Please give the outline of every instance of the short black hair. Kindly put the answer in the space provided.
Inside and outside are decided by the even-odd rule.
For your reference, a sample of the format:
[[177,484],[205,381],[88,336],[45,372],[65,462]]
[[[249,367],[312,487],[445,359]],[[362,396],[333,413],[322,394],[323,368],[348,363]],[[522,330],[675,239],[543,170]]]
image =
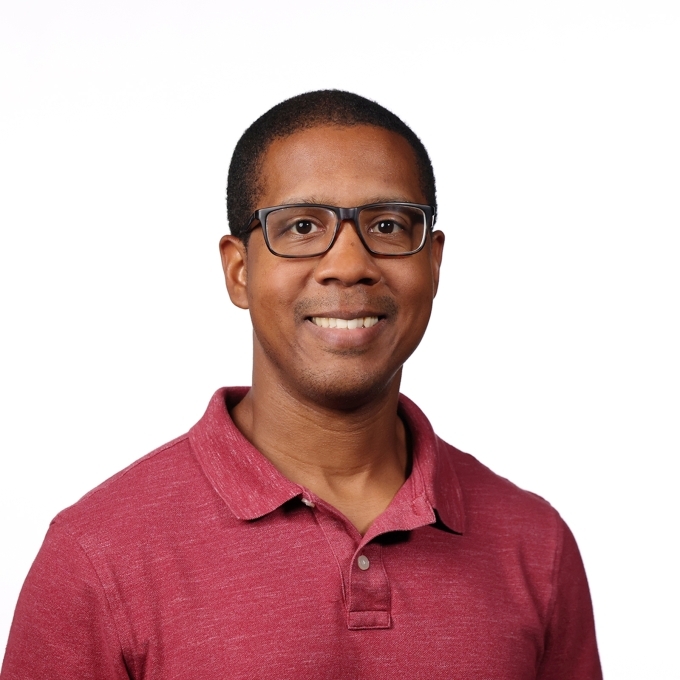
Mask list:
[[400,118],[382,106],[373,101],[356,94],[339,90],[320,90],[301,94],[277,104],[254,122],[242,135],[235,148],[228,171],[227,192],[227,215],[231,233],[247,242],[249,234],[246,230],[248,221],[254,211],[260,206],[256,205],[261,187],[260,170],[264,153],[275,139],[286,137],[296,132],[321,125],[353,126],[363,124],[371,125],[394,132],[405,138],[414,151],[417,161],[421,187],[428,203],[436,210],[436,191],[434,174],[430,158],[421,140]]

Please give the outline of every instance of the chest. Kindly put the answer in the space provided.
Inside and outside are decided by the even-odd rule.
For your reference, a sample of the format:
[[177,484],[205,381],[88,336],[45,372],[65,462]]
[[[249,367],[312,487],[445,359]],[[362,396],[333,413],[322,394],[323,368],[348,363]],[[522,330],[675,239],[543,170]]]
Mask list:
[[215,678],[452,678],[490,680],[532,678],[543,644],[543,618],[548,589],[543,592],[520,555],[499,554],[492,546],[430,527],[380,536],[358,552],[351,538],[313,521],[307,526],[288,532],[284,523],[275,533],[255,524],[248,541],[233,535],[202,544],[200,555],[180,541],[172,549],[155,553],[155,561],[123,584],[120,600],[135,603],[117,614],[128,639],[123,648],[134,678],[142,679],[200,677],[204,680]]

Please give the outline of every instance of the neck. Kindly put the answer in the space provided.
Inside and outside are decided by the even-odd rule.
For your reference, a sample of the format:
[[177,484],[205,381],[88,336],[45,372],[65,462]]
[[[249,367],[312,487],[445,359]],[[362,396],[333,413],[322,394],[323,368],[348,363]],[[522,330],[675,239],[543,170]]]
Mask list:
[[232,411],[232,419],[246,437],[284,476],[306,488],[344,514],[362,534],[387,506],[407,477],[408,458],[405,428],[397,413],[401,370],[397,373],[388,386],[373,399],[354,408],[340,409],[324,405],[293,390],[279,381],[274,372],[259,369],[255,363],[252,389]]

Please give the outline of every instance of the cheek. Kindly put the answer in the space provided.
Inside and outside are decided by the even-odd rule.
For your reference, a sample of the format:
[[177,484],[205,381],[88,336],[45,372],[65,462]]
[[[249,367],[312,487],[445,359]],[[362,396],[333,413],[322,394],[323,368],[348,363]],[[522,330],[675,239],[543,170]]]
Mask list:
[[432,308],[433,292],[431,269],[422,266],[404,267],[396,271],[392,280],[392,292],[400,308],[400,315],[412,325],[414,332],[422,331],[422,325],[427,323]]
[[294,267],[286,266],[289,261],[277,259],[272,261],[273,255],[268,258],[263,258],[261,262],[252,262],[248,274],[248,299],[252,318],[257,330],[268,332],[274,332],[283,325],[289,324],[291,327],[294,323],[293,309],[295,302],[304,286],[304,277]]
[[409,298],[410,312],[404,320],[407,324],[405,332],[417,345],[420,341],[426,330],[430,317],[432,306],[431,296],[425,295],[417,295],[414,290],[413,296]]

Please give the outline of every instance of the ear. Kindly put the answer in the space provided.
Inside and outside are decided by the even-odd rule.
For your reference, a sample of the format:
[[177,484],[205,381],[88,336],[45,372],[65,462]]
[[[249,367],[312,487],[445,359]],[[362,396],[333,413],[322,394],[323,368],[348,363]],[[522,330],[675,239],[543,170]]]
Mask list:
[[232,235],[226,235],[221,238],[219,246],[227,290],[233,304],[242,309],[248,309],[247,288],[247,253],[245,245],[241,239]]
[[433,282],[433,298],[436,294],[438,289],[441,265],[445,238],[445,234],[441,231],[438,230],[431,233],[431,262]]

